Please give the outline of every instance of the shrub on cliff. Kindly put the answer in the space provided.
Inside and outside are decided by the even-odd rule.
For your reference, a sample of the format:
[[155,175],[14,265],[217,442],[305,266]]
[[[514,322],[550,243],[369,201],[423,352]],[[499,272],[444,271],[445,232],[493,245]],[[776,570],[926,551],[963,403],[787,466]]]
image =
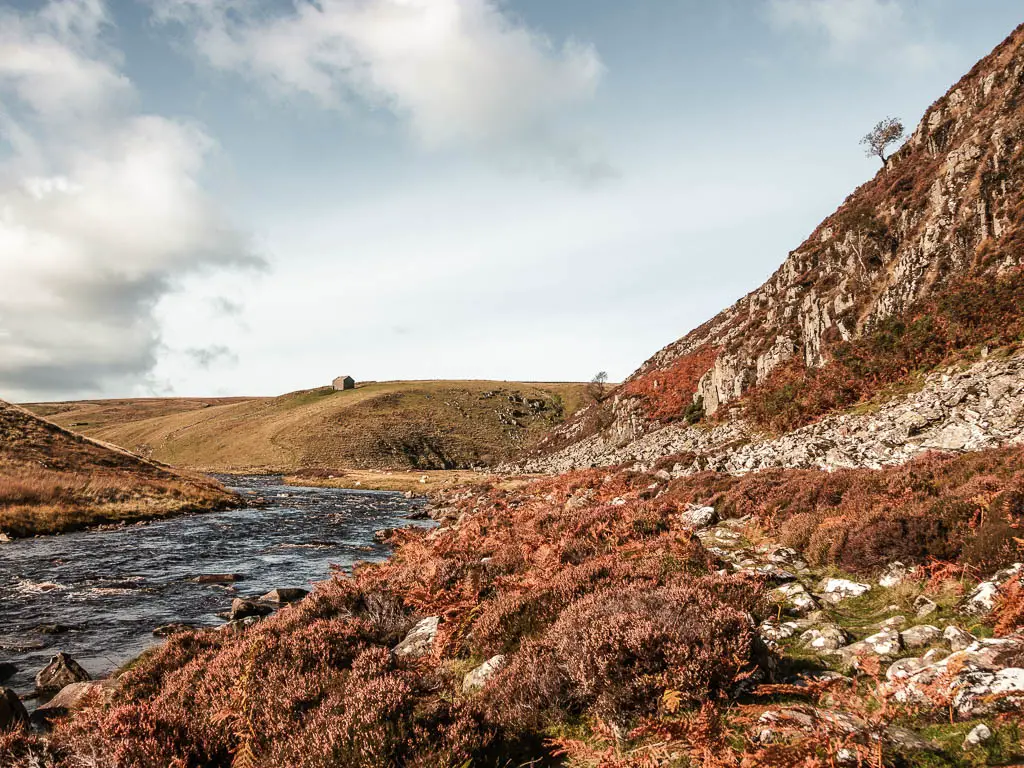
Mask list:
[[913,374],[950,363],[984,345],[1007,347],[1018,345],[1024,338],[1024,268],[1014,268],[998,279],[982,278],[964,279],[919,302],[905,316],[881,319],[858,339],[835,344],[830,349],[831,360],[820,368],[807,368],[799,358],[778,367],[744,399],[746,412],[761,427],[781,432],[790,431],[812,422],[825,415],[848,408],[877,394],[887,386],[908,382]]

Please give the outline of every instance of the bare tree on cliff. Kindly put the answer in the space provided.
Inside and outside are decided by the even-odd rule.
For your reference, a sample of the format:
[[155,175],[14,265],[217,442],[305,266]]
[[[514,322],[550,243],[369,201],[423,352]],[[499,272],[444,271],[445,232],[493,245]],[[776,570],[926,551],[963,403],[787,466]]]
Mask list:
[[588,386],[588,393],[595,402],[600,402],[604,399],[606,387],[608,379],[608,374],[604,371],[599,371],[592,379]]
[[889,146],[903,139],[905,131],[903,124],[898,118],[888,117],[875,124],[877,125],[859,142],[868,147],[866,153],[868,157],[878,156],[881,160],[883,167],[887,167],[889,159],[885,153]]

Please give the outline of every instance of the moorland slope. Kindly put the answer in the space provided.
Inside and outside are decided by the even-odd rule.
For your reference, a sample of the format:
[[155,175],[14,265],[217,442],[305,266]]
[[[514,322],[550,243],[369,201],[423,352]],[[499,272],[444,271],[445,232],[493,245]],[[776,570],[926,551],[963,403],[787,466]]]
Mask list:
[[109,445],[105,445],[66,430],[19,407],[0,401],[0,531],[11,537],[64,532],[93,525],[159,517],[190,511],[204,511],[234,504],[235,496],[210,479],[180,472]]
[[26,407],[58,423],[161,462],[206,471],[298,472],[303,470],[368,469],[455,469],[498,463],[533,445],[545,434],[575,412],[586,399],[586,385],[566,383],[525,383],[486,381],[405,381],[368,383],[346,391],[335,391],[329,387],[292,393],[273,398],[125,400],[30,404]]

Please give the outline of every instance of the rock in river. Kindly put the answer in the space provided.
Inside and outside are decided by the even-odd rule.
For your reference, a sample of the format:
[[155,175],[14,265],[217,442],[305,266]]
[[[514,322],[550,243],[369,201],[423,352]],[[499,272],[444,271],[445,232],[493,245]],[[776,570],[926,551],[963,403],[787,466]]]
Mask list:
[[277,588],[259,597],[261,601],[283,604],[286,603],[298,602],[304,598],[310,593],[307,590],[299,588]]
[[57,693],[65,687],[73,683],[90,681],[91,677],[72,657],[65,653],[61,652],[52,658],[48,665],[38,673],[35,679],[36,691],[41,694]]
[[234,574],[203,574],[195,578],[195,581],[200,584],[232,584],[244,580],[243,574],[232,573]]
[[252,617],[260,617],[268,615],[273,612],[273,608],[250,600],[246,600],[239,598],[235,598],[232,603],[230,615],[230,620],[235,621]]

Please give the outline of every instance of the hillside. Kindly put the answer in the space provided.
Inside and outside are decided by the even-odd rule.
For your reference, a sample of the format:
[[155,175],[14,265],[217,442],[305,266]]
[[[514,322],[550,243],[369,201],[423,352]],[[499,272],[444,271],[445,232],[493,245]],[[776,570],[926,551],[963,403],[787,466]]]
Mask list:
[[586,398],[585,385],[478,381],[412,381],[369,383],[344,392],[326,388],[297,392],[273,398],[191,400],[187,399],[90,401],[78,403],[30,404],[28,408],[66,426],[165,463],[207,471],[283,471],[349,469],[452,469],[497,463],[530,446],[578,409]]
[[234,502],[234,496],[212,480],[180,473],[111,446],[103,445],[75,434],[15,406],[0,401],[0,531],[10,536],[56,533],[98,524],[159,517],[189,511],[202,511],[227,506]]
[[736,425],[728,440],[781,434],[866,403],[876,402],[921,386],[924,373],[991,355],[995,359],[1016,353],[1024,333],[1024,30],[1019,28],[929,109],[909,139],[874,179],[861,186],[799,246],[765,284],[690,333],[656,353],[599,407],[589,408],[543,443],[541,453],[555,458],[533,464],[550,469],[619,461],[630,456],[629,445],[673,425],[654,453],[686,453],[695,442],[718,451],[729,442],[709,445],[701,433],[709,421]]

